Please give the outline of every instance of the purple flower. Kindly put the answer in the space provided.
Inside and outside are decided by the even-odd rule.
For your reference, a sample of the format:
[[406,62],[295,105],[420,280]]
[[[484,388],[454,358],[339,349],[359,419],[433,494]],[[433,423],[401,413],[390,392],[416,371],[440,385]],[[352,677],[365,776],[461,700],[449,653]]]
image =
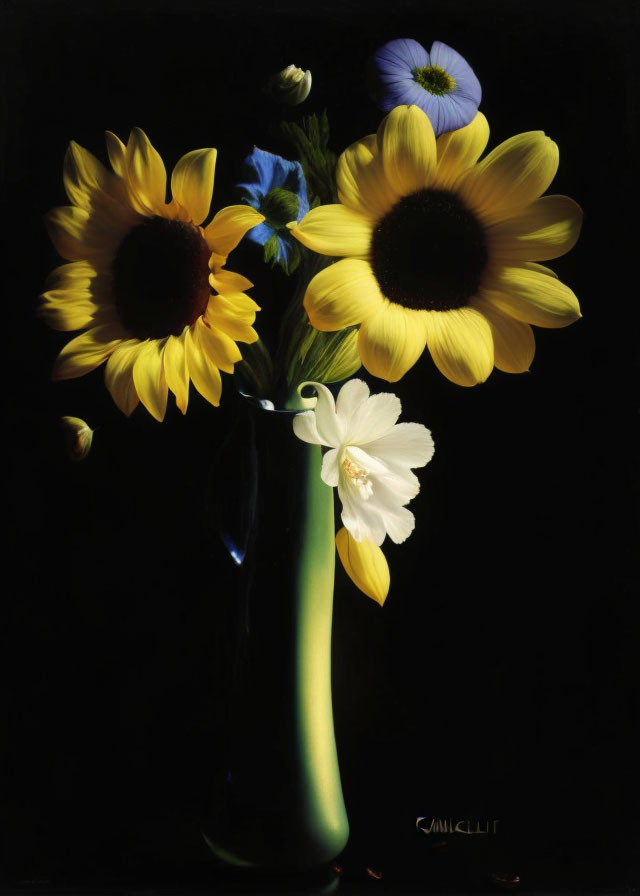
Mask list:
[[399,105],[416,105],[426,113],[437,135],[460,128],[470,123],[476,114],[482,95],[480,83],[471,68],[462,56],[445,44],[437,41],[432,44],[431,51],[427,52],[417,41],[410,39],[396,39],[387,43],[375,52],[371,61],[371,82],[376,101],[382,110],[387,112]]

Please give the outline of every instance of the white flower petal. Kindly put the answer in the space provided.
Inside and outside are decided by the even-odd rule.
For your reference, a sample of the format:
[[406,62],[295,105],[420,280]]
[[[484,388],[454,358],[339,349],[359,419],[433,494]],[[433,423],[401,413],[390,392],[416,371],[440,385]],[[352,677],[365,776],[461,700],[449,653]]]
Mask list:
[[360,499],[357,488],[341,477],[338,486],[338,493],[343,506],[341,517],[344,525],[356,541],[370,541],[377,546],[381,545],[385,537],[385,528],[377,508],[370,506],[370,502]]
[[380,482],[387,484],[392,488],[397,498],[397,503],[404,505],[414,498],[420,492],[420,483],[416,475],[409,469],[400,465],[395,465],[389,462],[387,474],[383,477],[375,478],[373,482],[373,489],[374,493],[380,486]]
[[415,516],[404,506],[395,507],[392,512],[388,512],[385,516],[385,527],[388,534],[392,541],[397,544],[403,543],[413,531],[415,527]]
[[351,379],[342,386],[338,395],[336,405],[337,414],[343,425],[345,432],[348,432],[348,425],[350,420],[364,402],[369,398],[370,392],[368,385],[362,380],[358,379]]
[[367,451],[357,446],[351,446],[350,444],[346,450],[346,456],[353,462],[364,469],[368,473],[383,475],[388,474],[388,468],[385,463],[373,457],[368,451],[368,445],[366,446]]
[[369,397],[353,415],[351,419],[345,426],[345,443],[352,445],[364,445],[381,437],[391,431],[401,412],[401,400],[393,393],[379,393]]
[[423,424],[406,422],[397,424],[387,433],[379,438],[369,442],[365,447],[368,453],[385,462],[410,467],[420,467],[426,465],[434,455],[434,443],[430,432]]
[[339,448],[333,448],[325,453],[322,463],[321,476],[322,480],[329,486],[334,487],[338,485],[340,472],[339,461]]
[[306,411],[296,415],[293,419],[293,427],[295,435],[303,441],[312,444],[324,444],[320,438],[317,430],[315,414],[313,411]]
[[313,386],[317,392],[317,402],[314,410],[317,430],[323,444],[333,447],[337,447],[341,444],[343,431],[342,426],[337,416],[334,397],[328,388],[320,383],[314,382],[308,384]]

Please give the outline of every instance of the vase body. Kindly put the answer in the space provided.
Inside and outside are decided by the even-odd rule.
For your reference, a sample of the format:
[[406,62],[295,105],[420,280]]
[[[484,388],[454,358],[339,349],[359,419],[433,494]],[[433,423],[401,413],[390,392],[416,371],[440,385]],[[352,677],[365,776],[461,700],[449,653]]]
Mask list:
[[220,531],[238,568],[237,597],[240,616],[228,685],[228,704],[224,735],[224,772],[216,782],[211,814],[203,832],[212,851],[226,863],[256,868],[286,870],[313,868],[331,860],[346,846],[348,827],[339,772],[333,723],[331,687],[331,636],[335,555],[333,493],[320,479],[321,450],[298,440],[292,431],[293,412],[268,410],[247,399],[247,420],[227,448],[220,467],[228,478],[242,477],[242,489],[220,487],[220,494],[227,494],[226,505],[219,508]]

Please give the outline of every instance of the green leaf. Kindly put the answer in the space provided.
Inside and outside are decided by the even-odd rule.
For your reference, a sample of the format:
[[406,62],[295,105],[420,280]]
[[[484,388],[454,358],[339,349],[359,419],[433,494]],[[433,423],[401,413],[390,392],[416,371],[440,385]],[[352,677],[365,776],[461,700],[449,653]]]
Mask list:
[[329,204],[337,201],[337,191],[335,179],[335,172],[337,161],[336,155],[328,148],[329,132],[328,118],[325,110],[320,119],[315,115],[302,118],[302,126],[292,123],[283,122],[281,126],[284,135],[295,148],[304,172],[311,204]]
[[263,258],[265,263],[270,263],[275,262],[279,249],[279,242],[276,234],[272,234],[263,246]]

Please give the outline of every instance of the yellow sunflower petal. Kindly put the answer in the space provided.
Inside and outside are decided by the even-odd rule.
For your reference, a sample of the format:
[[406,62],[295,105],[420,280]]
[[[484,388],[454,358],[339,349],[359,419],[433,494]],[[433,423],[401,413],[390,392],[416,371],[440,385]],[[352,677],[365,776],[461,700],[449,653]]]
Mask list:
[[162,422],[165,415],[168,395],[167,384],[164,372],[163,354],[164,348],[161,340],[154,339],[142,344],[139,348],[133,365],[132,372],[135,389],[140,400],[149,412],[158,422]]
[[97,305],[89,300],[85,301],[72,299],[58,300],[47,299],[51,294],[44,293],[45,300],[38,313],[45,323],[53,329],[64,331],[79,330],[107,324],[117,324],[119,319],[115,308],[111,306]]
[[264,216],[250,206],[244,205],[236,205],[226,207],[219,211],[203,231],[207,244],[212,251],[225,258],[238,244],[246,232],[265,220]]
[[126,147],[118,137],[113,133],[107,130],[105,136],[107,146],[107,150],[110,162],[114,172],[122,178],[126,178],[127,169],[126,154]]
[[533,332],[529,325],[504,314],[484,299],[478,298],[473,301],[473,306],[487,318],[491,327],[494,347],[494,363],[499,370],[509,373],[521,373],[529,370],[532,361],[535,353],[535,340]]
[[425,325],[426,312],[415,311],[387,301],[374,316],[363,321],[358,334],[358,350],[364,366],[372,374],[391,382],[396,382],[414,365],[424,350],[427,336]]
[[345,258],[321,270],[309,283],[304,298],[304,306],[307,311],[311,323],[316,329],[326,331],[335,331],[361,322],[367,318],[375,315],[383,306],[384,300],[369,263],[365,260],[353,258]]
[[199,318],[195,325],[197,332],[197,341],[206,354],[220,370],[229,373],[233,373],[235,363],[242,360],[242,355],[235,342],[223,331],[206,323]]
[[144,344],[136,339],[130,339],[121,343],[114,351],[109,358],[105,370],[105,384],[118,408],[124,413],[129,416],[137,406],[139,401],[133,378],[133,366],[137,358],[138,352]]
[[131,132],[126,151],[127,175],[130,186],[139,202],[152,214],[162,214],[164,209],[166,197],[166,170],[161,157],[152,145],[145,133],[139,128],[134,128]]
[[557,171],[559,157],[557,145],[540,130],[517,135],[507,140],[494,149],[489,155],[466,173],[457,183],[456,188],[472,207],[490,223],[499,221],[517,214],[526,206],[542,195],[549,187]]
[[377,132],[377,141],[386,178],[395,192],[400,196],[431,186],[436,171],[437,155],[435,136],[430,121],[424,112],[416,106],[408,106],[402,105],[395,108],[384,118]]
[[535,261],[552,259],[567,253],[576,243],[580,233],[583,214],[579,205],[567,196],[552,195],[543,197],[533,202],[519,214],[489,228],[487,232],[491,247],[491,255],[506,261]]
[[259,338],[258,334],[253,328],[249,322],[241,317],[218,310],[205,315],[206,320],[209,324],[222,331],[234,341],[249,344],[256,342]]
[[370,135],[348,147],[339,157],[336,172],[336,178],[339,198],[342,203],[358,213],[377,219],[381,217],[397,202],[399,195],[391,186],[386,177],[378,150],[376,135]]
[[209,277],[209,281],[213,289],[219,293],[224,293],[228,291],[235,292],[244,292],[244,290],[249,289],[253,286],[252,282],[242,275],[225,269],[213,272]]
[[299,223],[288,224],[290,232],[306,247],[320,254],[335,256],[351,256],[368,255],[372,234],[372,221],[368,216],[362,215],[341,204],[330,204],[313,209],[305,215]]
[[197,340],[198,329],[191,327],[185,333],[185,342],[187,362],[190,377],[195,387],[205,399],[215,406],[219,406],[222,387],[220,374],[217,368],[205,353]]
[[487,379],[494,365],[494,356],[492,332],[488,320],[471,306],[442,312],[427,312],[425,316],[428,347],[435,364],[444,375],[453,382],[463,386],[472,386]]
[[551,269],[541,264],[536,263],[532,262],[526,262],[526,267],[528,270],[537,271],[548,276],[558,279],[558,274]]
[[356,542],[346,528],[342,527],[336,535],[336,545],[340,559],[346,572],[357,587],[365,594],[382,606],[386,599],[390,585],[390,574],[388,564],[381,548],[368,541]]
[[193,150],[183,156],[176,165],[173,171],[171,179],[171,189],[172,195],[189,213],[192,222],[199,226],[205,219],[209,213],[213,189],[217,150],[212,148]]
[[187,409],[189,396],[189,376],[187,363],[185,342],[187,329],[179,336],[170,336],[165,343],[164,360],[165,377],[169,388],[175,396],[177,406],[184,415]]
[[120,343],[130,337],[119,324],[110,324],[93,328],[71,340],[63,349],[58,356],[55,362],[52,376],[54,380],[60,380],[78,377],[90,372],[104,362]]
[[517,320],[538,326],[549,328],[559,328],[567,326],[581,317],[578,300],[570,288],[557,279],[539,271],[538,266],[532,267],[526,264],[503,268],[493,273],[487,280],[483,295],[491,304]]
[[235,316],[240,317],[251,324],[255,320],[256,312],[261,309],[254,300],[242,292],[229,291],[219,294],[210,296],[205,316],[210,312],[220,311]]
[[467,169],[474,165],[486,148],[489,137],[489,126],[486,118],[481,112],[477,112],[473,120],[466,126],[439,136],[436,141],[437,151],[437,170],[435,178],[436,185],[441,188],[447,188]]
[[99,227],[86,210],[73,206],[53,208],[45,217],[45,224],[50,237],[56,249],[61,256],[72,261],[88,261],[99,267],[105,267],[119,243],[121,235]]
[[111,321],[116,315],[115,309],[109,300],[110,296],[108,285],[102,277],[98,277],[95,270],[90,264],[83,262],[77,262],[57,267],[48,277],[44,287],[50,287],[41,294],[42,305],[38,312],[48,325],[55,329],[64,330],[82,329]]
[[92,194],[96,191],[110,192],[111,186],[108,179],[113,177],[93,155],[74,141],[71,141],[65,155],[63,167],[63,181],[66,193],[73,204],[86,209],[90,209],[92,204]]
[[60,290],[88,290],[98,277],[98,273],[95,267],[86,261],[79,261],[58,266],[50,272],[46,279],[44,287],[45,291]]

